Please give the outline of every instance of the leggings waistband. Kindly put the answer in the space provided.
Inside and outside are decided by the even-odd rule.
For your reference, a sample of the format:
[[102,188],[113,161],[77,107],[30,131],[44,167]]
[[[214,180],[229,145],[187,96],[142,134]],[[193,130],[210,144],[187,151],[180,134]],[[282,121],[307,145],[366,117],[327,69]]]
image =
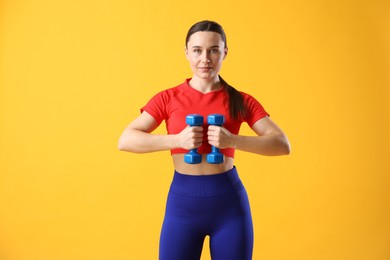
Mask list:
[[174,171],[174,175],[172,183],[170,189],[170,191],[178,195],[190,197],[210,197],[222,195],[228,193],[236,192],[242,190],[244,187],[239,177],[236,167],[233,167],[232,169],[222,173],[211,175],[188,175],[184,174]]

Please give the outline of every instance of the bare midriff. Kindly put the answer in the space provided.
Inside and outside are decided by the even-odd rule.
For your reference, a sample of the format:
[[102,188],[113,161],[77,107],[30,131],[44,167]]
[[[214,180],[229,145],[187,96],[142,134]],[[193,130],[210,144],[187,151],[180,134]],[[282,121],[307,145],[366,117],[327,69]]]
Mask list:
[[202,154],[202,162],[199,164],[189,164],[184,161],[184,154],[173,154],[172,157],[174,166],[176,171],[183,174],[192,175],[212,175],[222,173],[227,171],[233,168],[234,162],[234,158],[228,157],[225,156],[224,162],[220,164],[211,164],[207,162],[206,157],[207,159],[207,154]]

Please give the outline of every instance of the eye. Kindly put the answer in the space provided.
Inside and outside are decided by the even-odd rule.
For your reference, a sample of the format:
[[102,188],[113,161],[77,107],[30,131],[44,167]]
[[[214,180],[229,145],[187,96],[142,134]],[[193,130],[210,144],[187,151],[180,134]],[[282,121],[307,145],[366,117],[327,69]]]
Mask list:
[[201,49],[193,49],[193,52],[196,53],[201,53]]
[[212,48],[211,53],[219,53],[219,49],[213,49]]

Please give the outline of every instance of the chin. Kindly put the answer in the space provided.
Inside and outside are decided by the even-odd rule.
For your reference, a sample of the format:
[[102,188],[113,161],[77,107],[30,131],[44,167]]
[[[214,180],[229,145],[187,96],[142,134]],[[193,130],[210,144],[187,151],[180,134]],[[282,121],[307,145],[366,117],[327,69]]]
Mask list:
[[203,73],[201,74],[197,74],[197,76],[201,79],[207,80],[208,79],[214,79],[216,75],[213,73],[209,73],[205,74],[207,73]]

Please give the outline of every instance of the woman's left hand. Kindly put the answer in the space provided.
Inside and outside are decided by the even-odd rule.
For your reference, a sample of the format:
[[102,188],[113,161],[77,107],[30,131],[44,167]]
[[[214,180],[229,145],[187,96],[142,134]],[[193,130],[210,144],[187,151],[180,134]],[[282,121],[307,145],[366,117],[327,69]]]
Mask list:
[[220,149],[230,148],[234,148],[235,144],[235,135],[233,134],[225,128],[223,126],[209,125],[207,134],[208,136],[208,143],[211,145],[216,147]]

